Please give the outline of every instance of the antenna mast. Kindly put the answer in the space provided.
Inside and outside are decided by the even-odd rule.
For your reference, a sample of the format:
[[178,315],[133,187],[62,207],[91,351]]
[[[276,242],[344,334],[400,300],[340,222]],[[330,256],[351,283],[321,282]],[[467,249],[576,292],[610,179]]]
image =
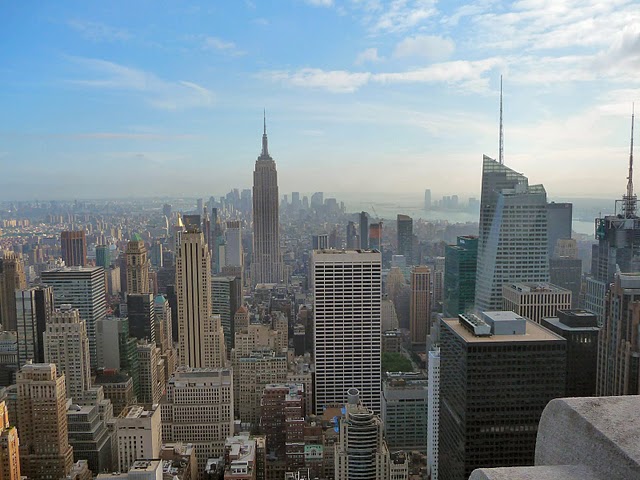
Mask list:
[[499,136],[499,163],[504,165],[504,144],[503,121],[503,93],[502,78],[502,74],[500,77],[500,105]]
[[623,201],[624,207],[625,218],[631,218],[635,216],[637,204],[637,197],[634,193],[633,184],[633,146],[634,124],[634,105],[632,104],[631,134],[630,145],[629,167],[628,176],[627,191]]

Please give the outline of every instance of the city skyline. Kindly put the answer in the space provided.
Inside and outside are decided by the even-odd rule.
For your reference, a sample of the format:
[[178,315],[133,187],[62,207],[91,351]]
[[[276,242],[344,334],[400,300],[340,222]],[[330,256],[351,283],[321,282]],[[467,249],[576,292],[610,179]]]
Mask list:
[[[0,96],[7,113],[0,122],[0,159],[5,167],[0,185],[2,199],[177,195],[201,195],[224,190],[230,184],[249,185],[262,106],[268,110],[283,192],[294,191],[301,175],[314,177],[315,190],[342,192],[420,192],[446,181],[448,190],[478,196],[482,154],[498,157],[498,95],[500,74],[504,74],[505,164],[517,171],[526,171],[533,183],[544,182],[550,196],[618,197],[624,188],[628,147],[628,116],[640,90],[633,73],[640,60],[638,49],[640,6],[628,1],[583,3],[531,1],[500,4],[484,1],[460,5],[421,1],[387,2],[370,1],[292,0],[276,5],[240,1],[221,5],[168,3],[164,9],[126,8],[72,2],[29,10],[20,5],[2,5],[0,12],[7,21]],[[358,183],[363,167],[381,172]],[[148,183],[133,183],[138,174],[147,174]],[[118,174],[126,167],[131,179]]]

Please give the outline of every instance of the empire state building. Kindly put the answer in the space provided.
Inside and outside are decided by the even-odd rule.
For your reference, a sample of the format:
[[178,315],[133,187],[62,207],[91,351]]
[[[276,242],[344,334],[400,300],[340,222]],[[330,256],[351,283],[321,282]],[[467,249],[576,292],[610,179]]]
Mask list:
[[266,129],[266,116],[264,122],[264,131],[262,139],[262,151],[255,164],[253,187],[253,246],[252,279],[254,285],[260,283],[281,283],[283,270],[281,261],[279,239],[279,199],[276,164],[268,152],[268,143]]

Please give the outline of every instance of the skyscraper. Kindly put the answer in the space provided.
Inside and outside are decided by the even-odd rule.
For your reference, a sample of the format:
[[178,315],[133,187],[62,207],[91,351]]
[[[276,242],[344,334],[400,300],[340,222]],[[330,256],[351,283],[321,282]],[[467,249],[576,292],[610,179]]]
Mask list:
[[15,426],[9,422],[8,410],[5,401],[0,401],[0,479],[5,480],[21,480],[18,431]]
[[234,345],[234,340],[235,332],[233,318],[235,314],[240,307],[242,302],[242,286],[239,278],[232,276],[216,276],[212,278],[212,313],[220,316],[223,329],[227,352],[230,352]]
[[96,266],[101,266],[106,270],[110,267],[111,263],[111,259],[109,247],[108,245],[96,245]]
[[425,210],[429,210],[431,207],[431,191],[430,189],[426,189],[425,191],[424,198],[424,206]]
[[4,330],[16,331],[16,315],[15,290],[27,288],[24,270],[24,266],[17,254],[10,252],[4,252],[0,258],[0,322]]
[[134,234],[128,244],[126,251],[126,264],[127,294],[141,294],[150,292],[149,275],[150,262],[145,244],[140,235]]
[[398,254],[405,257],[407,265],[413,265],[413,219],[407,215],[399,214],[397,216],[397,236]]
[[475,300],[477,259],[478,238],[473,236],[458,236],[456,245],[446,245],[445,250],[445,261],[443,294],[444,298],[443,307],[445,317],[452,317],[472,309]]
[[529,185],[527,177],[514,171],[488,156],[483,157],[483,167],[481,203],[475,306],[479,311],[496,311],[502,309],[502,285],[509,281],[532,282],[549,282],[549,270],[547,232],[547,214],[546,191],[542,185]]
[[64,373],[66,380],[66,396],[77,403],[82,400],[84,394],[91,385],[91,375],[89,355],[89,343],[87,335],[85,321],[81,319],[79,311],[68,305],[62,305],[60,309],[56,309],[51,317],[44,334],[45,362],[55,364],[59,372]]
[[133,337],[140,340],[146,339],[152,342],[156,343],[156,335],[157,325],[155,315],[155,306],[153,294],[148,293],[141,293],[139,294],[131,294],[127,295],[127,314],[129,322],[129,334]]
[[438,480],[439,433],[440,415],[440,350],[438,346],[433,349],[428,351],[428,389],[427,412],[427,472],[432,480]]
[[47,480],[64,478],[71,469],[73,462],[73,450],[68,441],[68,431],[65,380],[64,374],[57,375],[56,364],[25,364],[17,375],[17,421],[20,434],[20,451],[22,475],[34,480]]
[[321,412],[326,405],[345,402],[345,385],[350,385],[359,390],[363,404],[375,412],[380,412],[381,378],[381,253],[370,251],[314,250],[311,257],[314,298],[314,338],[316,366],[315,407],[317,412]]
[[47,324],[54,310],[53,288],[48,286],[37,286],[22,290],[16,290],[17,324],[18,350],[18,367],[22,366],[29,360],[38,363],[44,363],[44,350],[43,335]]
[[232,220],[226,222],[225,239],[226,243],[225,254],[225,265],[227,266],[242,267],[244,264],[243,260],[242,237],[241,233],[242,229],[240,220]]
[[224,352],[220,350],[220,342],[224,351],[224,337],[219,315],[212,315],[211,300],[211,262],[209,250],[204,241],[204,237],[198,226],[191,226],[182,236],[182,242],[177,256],[176,275],[178,317],[179,365],[198,368],[205,367],[218,367],[224,365]]
[[573,205],[570,203],[561,203],[551,202],[547,204],[548,224],[548,246],[549,256],[553,255],[558,240],[564,240],[571,239],[572,227],[572,209]]
[[252,270],[252,281],[254,285],[260,283],[279,283],[283,281],[279,239],[279,200],[276,165],[269,153],[265,119],[262,141],[262,151],[255,164],[253,180],[253,247]]
[[346,232],[346,249],[355,249],[360,248],[358,238],[358,236],[355,224],[353,221],[349,221],[347,225]]
[[106,298],[104,270],[100,267],[63,267],[41,273],[42,282],[53,287],[55,308],[59,308],[64,304],[68,304],[79,310],[81,318],[85,321],[89,340],[90,355],[92,368],[98,368],[97,357],[96,323],[106,317]]
[[85,230],[80,231],[65,231],[61,232],[61,237],[62,259],[67,267],[76,266],[87,266],[87,251]]
[[512,311],[537,323],[541,322],[542,318],[556,316],[558,310],[567,310],[571,308],[571,291],[550,284],[540,283],[530,283],[510,282],[503,285],[503,310]]
[[466,480],[475,468],[524,465],[533,465],[538,424],[543,411],[550,400],[564,396],[566,368],[566,341],[560,336],[512,312],[483,312],[480,317],[472,314],[460,315],[458,319],[444,319],[440,321],[440,409],[438,475],[439,480]]
[[365,250],[369,248],[369,220],[366,212],[362,211],[359,216],[360,243],[360,248]]
[[410,320],[411,342],[417,344],[425,344],[428,333],[429,335],[431,320],[431,294],[430,290],[431,280],[431,270],[426,266],[417,266],[412,268],[411,274]]

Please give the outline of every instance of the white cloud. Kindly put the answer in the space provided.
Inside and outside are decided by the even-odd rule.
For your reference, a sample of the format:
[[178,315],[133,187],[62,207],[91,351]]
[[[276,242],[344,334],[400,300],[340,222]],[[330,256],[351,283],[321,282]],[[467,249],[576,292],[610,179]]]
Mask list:
[[335,93],[349,93],[354,91],[367,84],[371,77],[371,73],[354,73],[340,70],[328,71],[311,68],[304,68],[294,72],[284,71],[273,71],[262,74],[272,80],[285,83],[292,86],[326,90]]
[[449,38],[444,38],[439,36],[427,35],[416,35],[405,38],[396,45],[393,56],[397,58],[406,57],[422,57],[431,60],[443,60],[449,58],[455,50],[455,43]]
[[127,40],[131,38],[131,34],[126,30],[109,26],[102,23],[76,19],[67,21],[67,25],[81,34],[85,37],[93,41],[104,41],[108,42],[123,41]]
[[219,51],[227,54],[236,56],[243,55],[246,53],[238,48],[234,42],[223,40],[217,37],[209,36],[202,36],[202,46],[203,50],[215,51]]
[[306,4],[316,7],[330,7],[334,4],[333,0],[304,0]]
[[357,65],[362,65],[366,63],[375,63],[384,59],[379,56],[377,48],[368,48],[358,54],[354,63]]
[[214,102],[214,94],[205,87],[189,81],[170,81],[164,80],[151,73],[104,60],[80,57],[66,57],[83,69],[83,74],[88,74],[91,78],[69,80],[69,83],[82,87],[127,91],[140,92],[147,103],[159,109],[174,110],[212,106]]
[[376,1],[370,2],[356,2],[356,4],[366,12],[365,22],[369,24],[371,30],[375,33],[394,33],[406,31],[419,25],[436,15],[437,11],[435,5],[437,0],[394,0],[384,4]]

